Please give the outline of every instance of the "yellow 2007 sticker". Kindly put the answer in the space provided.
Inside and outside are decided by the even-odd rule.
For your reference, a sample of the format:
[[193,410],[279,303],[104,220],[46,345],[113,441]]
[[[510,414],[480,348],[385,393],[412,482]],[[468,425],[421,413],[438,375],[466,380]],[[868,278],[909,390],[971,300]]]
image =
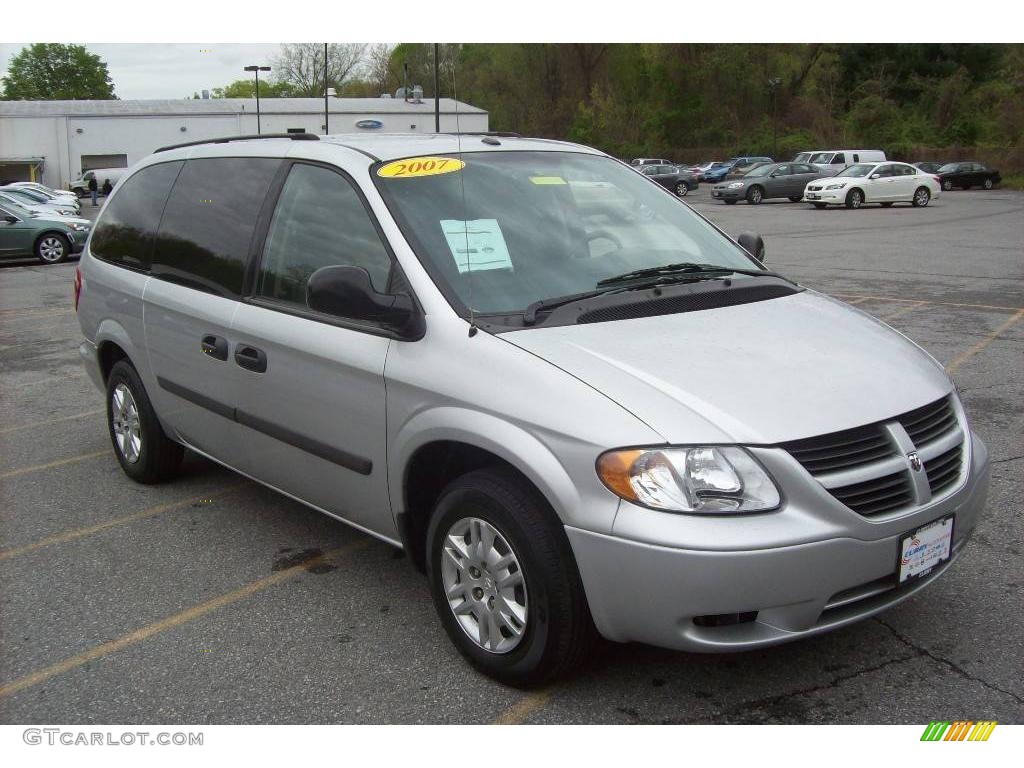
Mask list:
[[376,172],[378,176],[386,178],[409,178],[442,174],[459,171],[465,167],[465,163],[459,159],[447,157],[428,157],[416,157],[390,162],[378,168]]

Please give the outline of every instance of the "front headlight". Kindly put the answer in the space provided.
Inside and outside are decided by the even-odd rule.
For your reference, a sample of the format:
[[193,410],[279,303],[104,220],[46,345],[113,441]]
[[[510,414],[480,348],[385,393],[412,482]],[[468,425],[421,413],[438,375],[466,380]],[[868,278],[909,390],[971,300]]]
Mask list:
[[845,182],[839,183],[831,184],[825,186],[825,190],[832,190],[841,189],[845,186]]
[[88,231],[89,227],[90,226],[76,223],[72,223],[67,226],[74,231],[82,232],[84,231]]
[[776,508],[780,502],[780,494],[775,484],[765,471],[743,448],[734,447],[696,446],[647,450],[635,449],[609,451],[598,457],[597,470],[603,483],[620,498],[654,509],[677,512],[706,513],[735,513],[767,511]]
[[730,189],[737,189],[742,187],[744,183],[740,182],[733,182],[728,185],[729,190]]

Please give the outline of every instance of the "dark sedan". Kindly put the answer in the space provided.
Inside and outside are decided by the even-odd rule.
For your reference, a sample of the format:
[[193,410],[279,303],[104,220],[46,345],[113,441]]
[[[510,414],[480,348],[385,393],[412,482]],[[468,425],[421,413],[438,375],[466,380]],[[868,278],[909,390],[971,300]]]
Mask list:
[[944,192],[956,188],[968,189],[974,186],[990,189],[1002,180],[999,172],[976,162],[957,162],[947,164],[938,169],[937,176]]
[[934,174],[938,172],[940,168],[946,165],[946,163],[941,162],[924,161],[912,163],[913,166],[926,173],[930,173]]
[[803,197],[805,187],[809,182],[832,175],[808,163],[770,163],[758,166],[739,179],[725,181],[713,186],[711,194],[714,199],[719,199],[728,204],[734,204],[738,201],[744,199],[751,204],[760,204],[764,199],[775,198],[787,198],[793,202],[799,202]]
[[685,169],[675,165],[659,164],[643,166],[639,169],[641,173],[681,197],[685,196],[689,192],[697,189],[699,185],[695,177]]

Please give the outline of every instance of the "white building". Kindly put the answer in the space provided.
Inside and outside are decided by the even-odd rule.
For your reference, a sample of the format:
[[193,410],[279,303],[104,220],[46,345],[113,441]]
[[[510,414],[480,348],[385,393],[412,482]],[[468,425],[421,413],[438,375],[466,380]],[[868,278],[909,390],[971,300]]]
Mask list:
[[[52,187],[63,187],[91,168],[128,167],[159,147],[191,141],[257,133],[256,99],[200,99],[182,100],[0,101],[0,181],[37,180]],[[435,129],[434,100],[427,98],[418,103],[392,98],[329,98],[328,129],[331,134],[371,131],[432,133]],[[307,132],[325,134],[324,100],[316,98],[260,99],[260,130],[264,133]],[[445,97],[440,100],[440,131],[482,132],[488,130],[488,112]]]

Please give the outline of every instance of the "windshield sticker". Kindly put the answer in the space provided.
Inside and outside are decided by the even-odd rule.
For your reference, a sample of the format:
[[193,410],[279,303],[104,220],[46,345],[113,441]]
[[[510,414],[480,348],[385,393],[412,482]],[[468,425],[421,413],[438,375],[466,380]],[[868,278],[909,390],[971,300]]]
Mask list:
[[456,172],[461,170],[466,166],[463,161],[455,158],[445,157],[415,157],[387,163],[376,170],[378,177],[389,178],[411,178]]
[[460,274],[472,271],[503,269],[511,271],[513,267],[507,246],[497,220],[493,219],[481,219],[472,221],[449,220],[441,220],[440,224]]
[[531,182],[536,185],[565,185],[567,182],[562,177],[554,176],[534,176],[529,177]]

